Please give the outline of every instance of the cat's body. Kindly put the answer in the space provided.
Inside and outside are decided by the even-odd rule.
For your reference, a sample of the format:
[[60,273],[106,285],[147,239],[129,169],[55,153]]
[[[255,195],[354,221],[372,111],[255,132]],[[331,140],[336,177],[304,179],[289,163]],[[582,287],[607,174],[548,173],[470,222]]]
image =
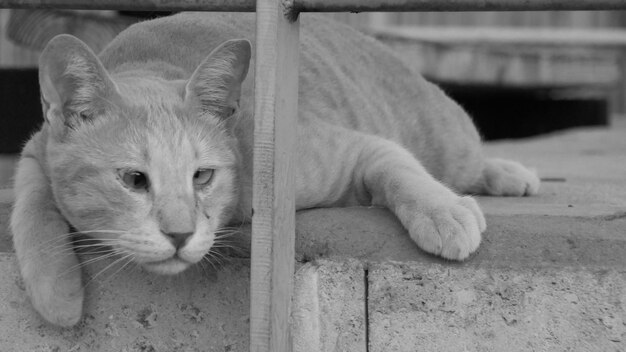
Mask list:
[[[483,168],[479,136],[464,112],[438,89],[412,70],[393,53],[376,40],[359,34],[352,27],[340,26],[322,16],[303,15],[301,34],[300,114],[298,118],[301,126],[298,140],[316,142],[318,138],[326,143],[318,144],[300,143],[299,155],[308,155],[307,150],[314,146],[314,152],[329,157],[335,156],[342,164],[347,161],[334,153],[342,148],[334,139],[322,136],[337,126],[382,137],[397,142],[413,152],[432,175],[460,192],[476,182]],[[105,67],[112,73],[121,70],[128,71],[137,66],[146,68],[144,61],[135,66],[134,61],[149,58],[172,66],[157,65],[156,74],[186,80],[213,49],[226,40],[236,38],[245,38],[254,43],[254,14],[206,14],[200,15],[186,14],[184,27],[180,26],[180,16],[144,23],[123,32],[100,56]],[[336,190],[320,193],[322,185],[315,185],[315,191],[323,200],[306,201],[303,192],[298,192],[297,208],[324,205],[346,205],[330,201],[329,197],[338,195]],[[244,164],[251,165],[252,122],[247,121],[241,125],[247,131],[239,131],[239,140],[245,143]],[[244,96],[252,97],[254,66],[251,62],[248,78],[243,85]],[[249,112],[243,118],[252,118],[253,99],[242,100],[242,110]],[[168,42],[168,50],[160,50],[164,42]],[[421,104],[421,100],[441,103],[437,104]],[[335,172],[336,168],[329,168],[322,171]],[[315,183],[306,179],[307,184]]]
[[[230,222],[249,221],[251,214],[253,106],[253,60],[248,67],[251,51],[247,41],[224,41],[243,38],[254,41],[254,16],[250,14],[215,14],[184,14],[132,26],[111,43],[97,59],[76,40],[66,36],[52,40],[40,60],[40,80],[46,123],[25,147],[16,178],[16,204],[12,219],[15,246],[23,276],[35,307],[47,320],[60,325],[72,325],[80,318],[83,294],[79,272],[67,273],[77,262],[69,241],[69,225],[111,244],[117,252],[154,271],[174,274],[201,260],[214,243],[216,231]],[[515,162],[483,159],[479,137],[469,118],[457,105],[377,41],[314,14],[302,17],[296,186],[296,208],[376,204],[386,206],[396,214],[421,249],[452,259],[463,259],[476,249],[485,226],[483,215],[474,200],[454,193],[480,193],[496,195],[525,195],[536,193],[539,183],[535,175]],[[65,254],[51,261],[41,243],[53,243]]]

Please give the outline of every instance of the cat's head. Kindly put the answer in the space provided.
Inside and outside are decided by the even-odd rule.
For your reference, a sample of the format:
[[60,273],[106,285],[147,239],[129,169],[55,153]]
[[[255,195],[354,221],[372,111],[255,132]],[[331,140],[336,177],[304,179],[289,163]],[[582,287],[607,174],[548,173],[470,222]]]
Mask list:
[[251,52],[250,43],[245,40],[231,40],[216,48],[187,80],[165,80],[136,73],[109,73],[100,61],[86,45],[74,37],[64,35],[53,38],[41,55],[39,76],[42,102],[48,133],[46,157],[55,200],[60,210],[73,227],[110,245],[120,256],[136,262],[151,271],[167,274],[177,273],[198,262],[207,254],[215,242],[216,234],[232,212],[238,197],[238,158],[236,140],[229,129],[229,120],[238,114],[242,83],[247,73]]

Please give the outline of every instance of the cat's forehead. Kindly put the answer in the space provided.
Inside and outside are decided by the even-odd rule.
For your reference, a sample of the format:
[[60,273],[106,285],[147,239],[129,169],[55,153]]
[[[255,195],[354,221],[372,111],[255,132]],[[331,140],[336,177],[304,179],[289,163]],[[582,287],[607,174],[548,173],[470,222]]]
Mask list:
[[122,100],[118,105],[120,116],[136,129],[143,130],[148,135],[156,133],[160,137],[164,137],[160,134],[175,133],[185,129],[188,120],[193,120],[196,113],[184,103],[184,81],[170,81],[152,77],[146,78],[134,75],[123,77],[116,77],[116,84]]
[[116,76],[115,81],[120,94],[126,105],[134,107],[172,109],[184,106],[184,97],[185,81],[180,80],[172,81],[162,79],[155,77],[143,77],[139,75]]
[[81,140],[89,145],[94,144],[111,159],[137,165],[157,161],[161,163],[175,165],[187,163],[193,160],[203,160],[208,163],[229,164],[233,161],[227,146],[229,137],[219,120],[201,116],[201,112],[185,104],[183,94],[185,87],[185,81],[172,81],[134,76],[114,77],[122,101],[117,104],[118,108],[110,118],[102,118],[103,123],[86,134]]
[[107,164],[115,165],[119,168],[155,170],[180,169],[202,165],[206,167],[228,167],[234,164],[235,158],[230,147],[228,138],[213,130],[200,127],[194,128],[186,124],[183,119],[162,119],[161,123],[145,123],[146,119],[140,118],[133,119],[122,119],[112,123],[104,125],[88,135],[84,135],[76,145],[85,147],[76,148],[82,153],[92,155],[87,159],[94,160],[101,160]]

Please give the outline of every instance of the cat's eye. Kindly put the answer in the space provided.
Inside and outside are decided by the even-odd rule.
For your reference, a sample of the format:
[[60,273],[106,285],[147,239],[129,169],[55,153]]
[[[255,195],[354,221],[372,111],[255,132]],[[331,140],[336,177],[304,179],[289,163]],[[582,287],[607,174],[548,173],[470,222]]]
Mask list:
[[194,174],[193,179],[193,183],[195,187],[204,187],[206,186],[212,181],[214,173],[214,169],[198,169]]
[[147,175],[141,172],[135,171],[127,171],[122,173],[122,180],[126,186],[134,190],[147,190],[149,185],[149,181]]

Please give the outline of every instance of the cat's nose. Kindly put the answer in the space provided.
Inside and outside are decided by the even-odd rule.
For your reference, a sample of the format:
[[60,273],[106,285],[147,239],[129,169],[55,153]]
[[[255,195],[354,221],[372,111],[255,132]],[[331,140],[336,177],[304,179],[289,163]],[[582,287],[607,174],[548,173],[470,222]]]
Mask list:
[[192,232],[170,232],[168,233],[164,233],[164,234],[170,241],[174,246],[177,249],[183,247],[186,243],[188,239],[194,233]]

